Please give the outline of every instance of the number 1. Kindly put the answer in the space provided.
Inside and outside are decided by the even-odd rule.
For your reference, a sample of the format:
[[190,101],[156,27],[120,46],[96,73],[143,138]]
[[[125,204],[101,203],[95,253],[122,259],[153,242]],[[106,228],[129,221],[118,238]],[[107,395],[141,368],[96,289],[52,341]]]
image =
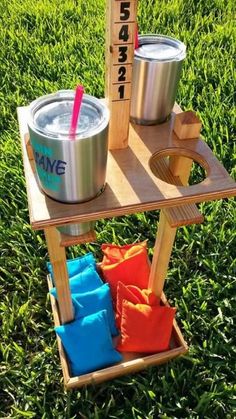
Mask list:
[[124,99],[124,94],[125,86],[124,85],[120,85],[118,89],[120,95],[120,99]]

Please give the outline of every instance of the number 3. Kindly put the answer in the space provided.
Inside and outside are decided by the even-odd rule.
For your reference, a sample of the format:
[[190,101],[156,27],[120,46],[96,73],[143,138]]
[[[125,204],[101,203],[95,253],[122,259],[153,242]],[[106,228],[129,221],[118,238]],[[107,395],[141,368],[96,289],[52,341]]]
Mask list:
[[119,46],[119,55],[118,62],[120,63],[124,63],[127,59],[127,46]]

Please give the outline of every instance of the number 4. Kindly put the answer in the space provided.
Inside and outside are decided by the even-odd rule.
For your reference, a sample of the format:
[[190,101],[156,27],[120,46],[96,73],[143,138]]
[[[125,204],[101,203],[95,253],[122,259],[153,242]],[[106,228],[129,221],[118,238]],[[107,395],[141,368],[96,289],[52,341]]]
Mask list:
[[122,26],[119,33],[119,40],[124,40],[122,41],[127,42],[129,38],[129,28],[127,23],[126,25],[122,25]]

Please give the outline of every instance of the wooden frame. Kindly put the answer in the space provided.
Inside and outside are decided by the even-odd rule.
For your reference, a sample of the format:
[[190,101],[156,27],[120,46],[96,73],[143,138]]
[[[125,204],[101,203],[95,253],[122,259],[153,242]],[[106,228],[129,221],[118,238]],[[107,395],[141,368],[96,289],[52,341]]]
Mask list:
[[[55,326],[73,320],[73,312],[66,265],[65,247],[95,240],[95,233],[91,232],[83,236],[76,237],[61,235],[57,229],[60,225],[79,223],[129,214],[141,211],[161,210],[160,221],[156,239],[149,283],[149,287],[162,299],[162,303],[167,305],[163,290],[172,248],[174,241],[177,227],[203,221],[203,217],[199,212],[195,204],[200,202],[229,197],[236,195],[236,185],[205,143],[199,137],[201,123],[194,113],[182,113],[179,107],[175,105],[170,119],[164,124],[152,126],[145,126],[129,124],[129,116],[136,17],[137,0],[126,2],[122,0],[107,0],[106,73],[106,98],[111,114],[109,133],[109,149],[106,187],[101,195],[88,202],[80,204],[63,204],[55,201],[44,195],[38,184],[33,152],[29,140],[27,123],[29,108],[25,107],[17,108],[31,225],[33,229],[44,229],[50,260],[52,264],[55,284],[57,289],[57,302],[50,296]],[[71,377],[67,359],[59,338],[57,338],[65,385],[68,389],[91,383],[97,383],[145,368],[150,365],[158,365],[187,352],[187,346],[175,320],[172,335],[172,349],[166,352],[144,356],[140,354],[126,354],[123,363],[78,377]],[[206,170],[206,177],[203,182],[188,187],[188,178],[193,160],[197,162]],[[119,77],[122,67],[125,71],[125,79],[120,83]],[[48,278],[49,290],[52,285],[50,276]]]
[[[89,236],[68,238],[62,237],[56,227],[60,225],[91,220],[153,209],[162,209],[150,275],[149,286],[157,295],[161,296],[165,281],[173,243],[177,227],[197,222],[202,222],[203,218],[196,207],[195,203],[213,199],[234,196],[236,192],[236,185],[203,141],[199,138],[188,140],[181,141],[172,130],[175,115],[173,112],[171,120],[164,124],[152,127],[130,126],[130,132],[129,147],[124,150],[113,150],[109,152],[108,166],[107,187],[101,196],[87,203],[67,205],[56,202],[47,197],[41,192],[37,180],[34,162],[29,144],[24,141],[28,138],[27,126],[27,108],[19,108],[18,113],[31,224],[33,228],[44,228],[50,257],[54,269],[54,273],[58,294],[58,311],[55,302],[51,299],[55,324],[71,321],[73,317],[71,298],[68,285],[68,278],[66,269],[65,246],[79,243],[89,240]],[[177,346],[171,350],[164,353],[141,357],[136,355],[133,359],[126,360],[121,364],[79,377],[70,377],[67,360],[60,341],[58,338],[59,351],[66,388],[72,388],[91,383],[95,383],[110,379],[133,371],[137,371],[150,365],[157,365],[187,352],[187,346],[175,322],[173,332],[176,337]],[[195,159],[205,167],[207,175],[206,179],[198,185],[186,186],[190,168],[191,159]],[[178,113],[182,110],[176,105],[174,110]],[[167,155],[170,156],[168,165]],[[92,241],[94,236],[92,232]]]

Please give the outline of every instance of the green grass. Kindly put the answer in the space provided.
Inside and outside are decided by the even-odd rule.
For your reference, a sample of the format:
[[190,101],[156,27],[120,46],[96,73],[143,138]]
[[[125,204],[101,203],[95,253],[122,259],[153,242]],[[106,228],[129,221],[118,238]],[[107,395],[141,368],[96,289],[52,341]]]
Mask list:
[[[47,291],[45,264],[48,256],[42,232],[33,232],[30,227],[15,107],[25,105],[40,95],[66,88],[73,88],[79,82],[83,83],[87,92],[102,98],[104,91],[104,62],[105,0],[74,1],[50,0],[0,0],[0,20],[0,134],[1,142],[0,179],[1,220],[0,227],[1,259],[0,300],[1,335],[0,344],[0,418],[71,418],[94,419],[113,418],[132,419],[183,418],[220,418],[233,419],[236,415],[235,367],[236,363],[235,330],[236,237],[235,233],[236,213],[234,199],[200,204],[206,220],[203,225],[179,229],[171,261],[166,288],[167,297],[178,309],[177,318],[190,348],[189,355],[165,365],[96,386],[91,386],[67,393],[63,389],[62,378]],[[233,75],[233,58],[235,54],[235,33],[233,1],[228,0],[158,0],[139,0],[139,24],[141,33],[163,33],[179,38],[187,44],[187,56],[178,93],[178,101],[184,109],[196,109],[203,122],[203,137],[234,178],[235,174],[234,100],[235,82]],[[98,242],[68,249],[68,256],[77,256],[91,249],[100,258],[100,243],[111,241],[122,244],[148,238],[151,257],[159,212],[151,212],[98,222]]]

